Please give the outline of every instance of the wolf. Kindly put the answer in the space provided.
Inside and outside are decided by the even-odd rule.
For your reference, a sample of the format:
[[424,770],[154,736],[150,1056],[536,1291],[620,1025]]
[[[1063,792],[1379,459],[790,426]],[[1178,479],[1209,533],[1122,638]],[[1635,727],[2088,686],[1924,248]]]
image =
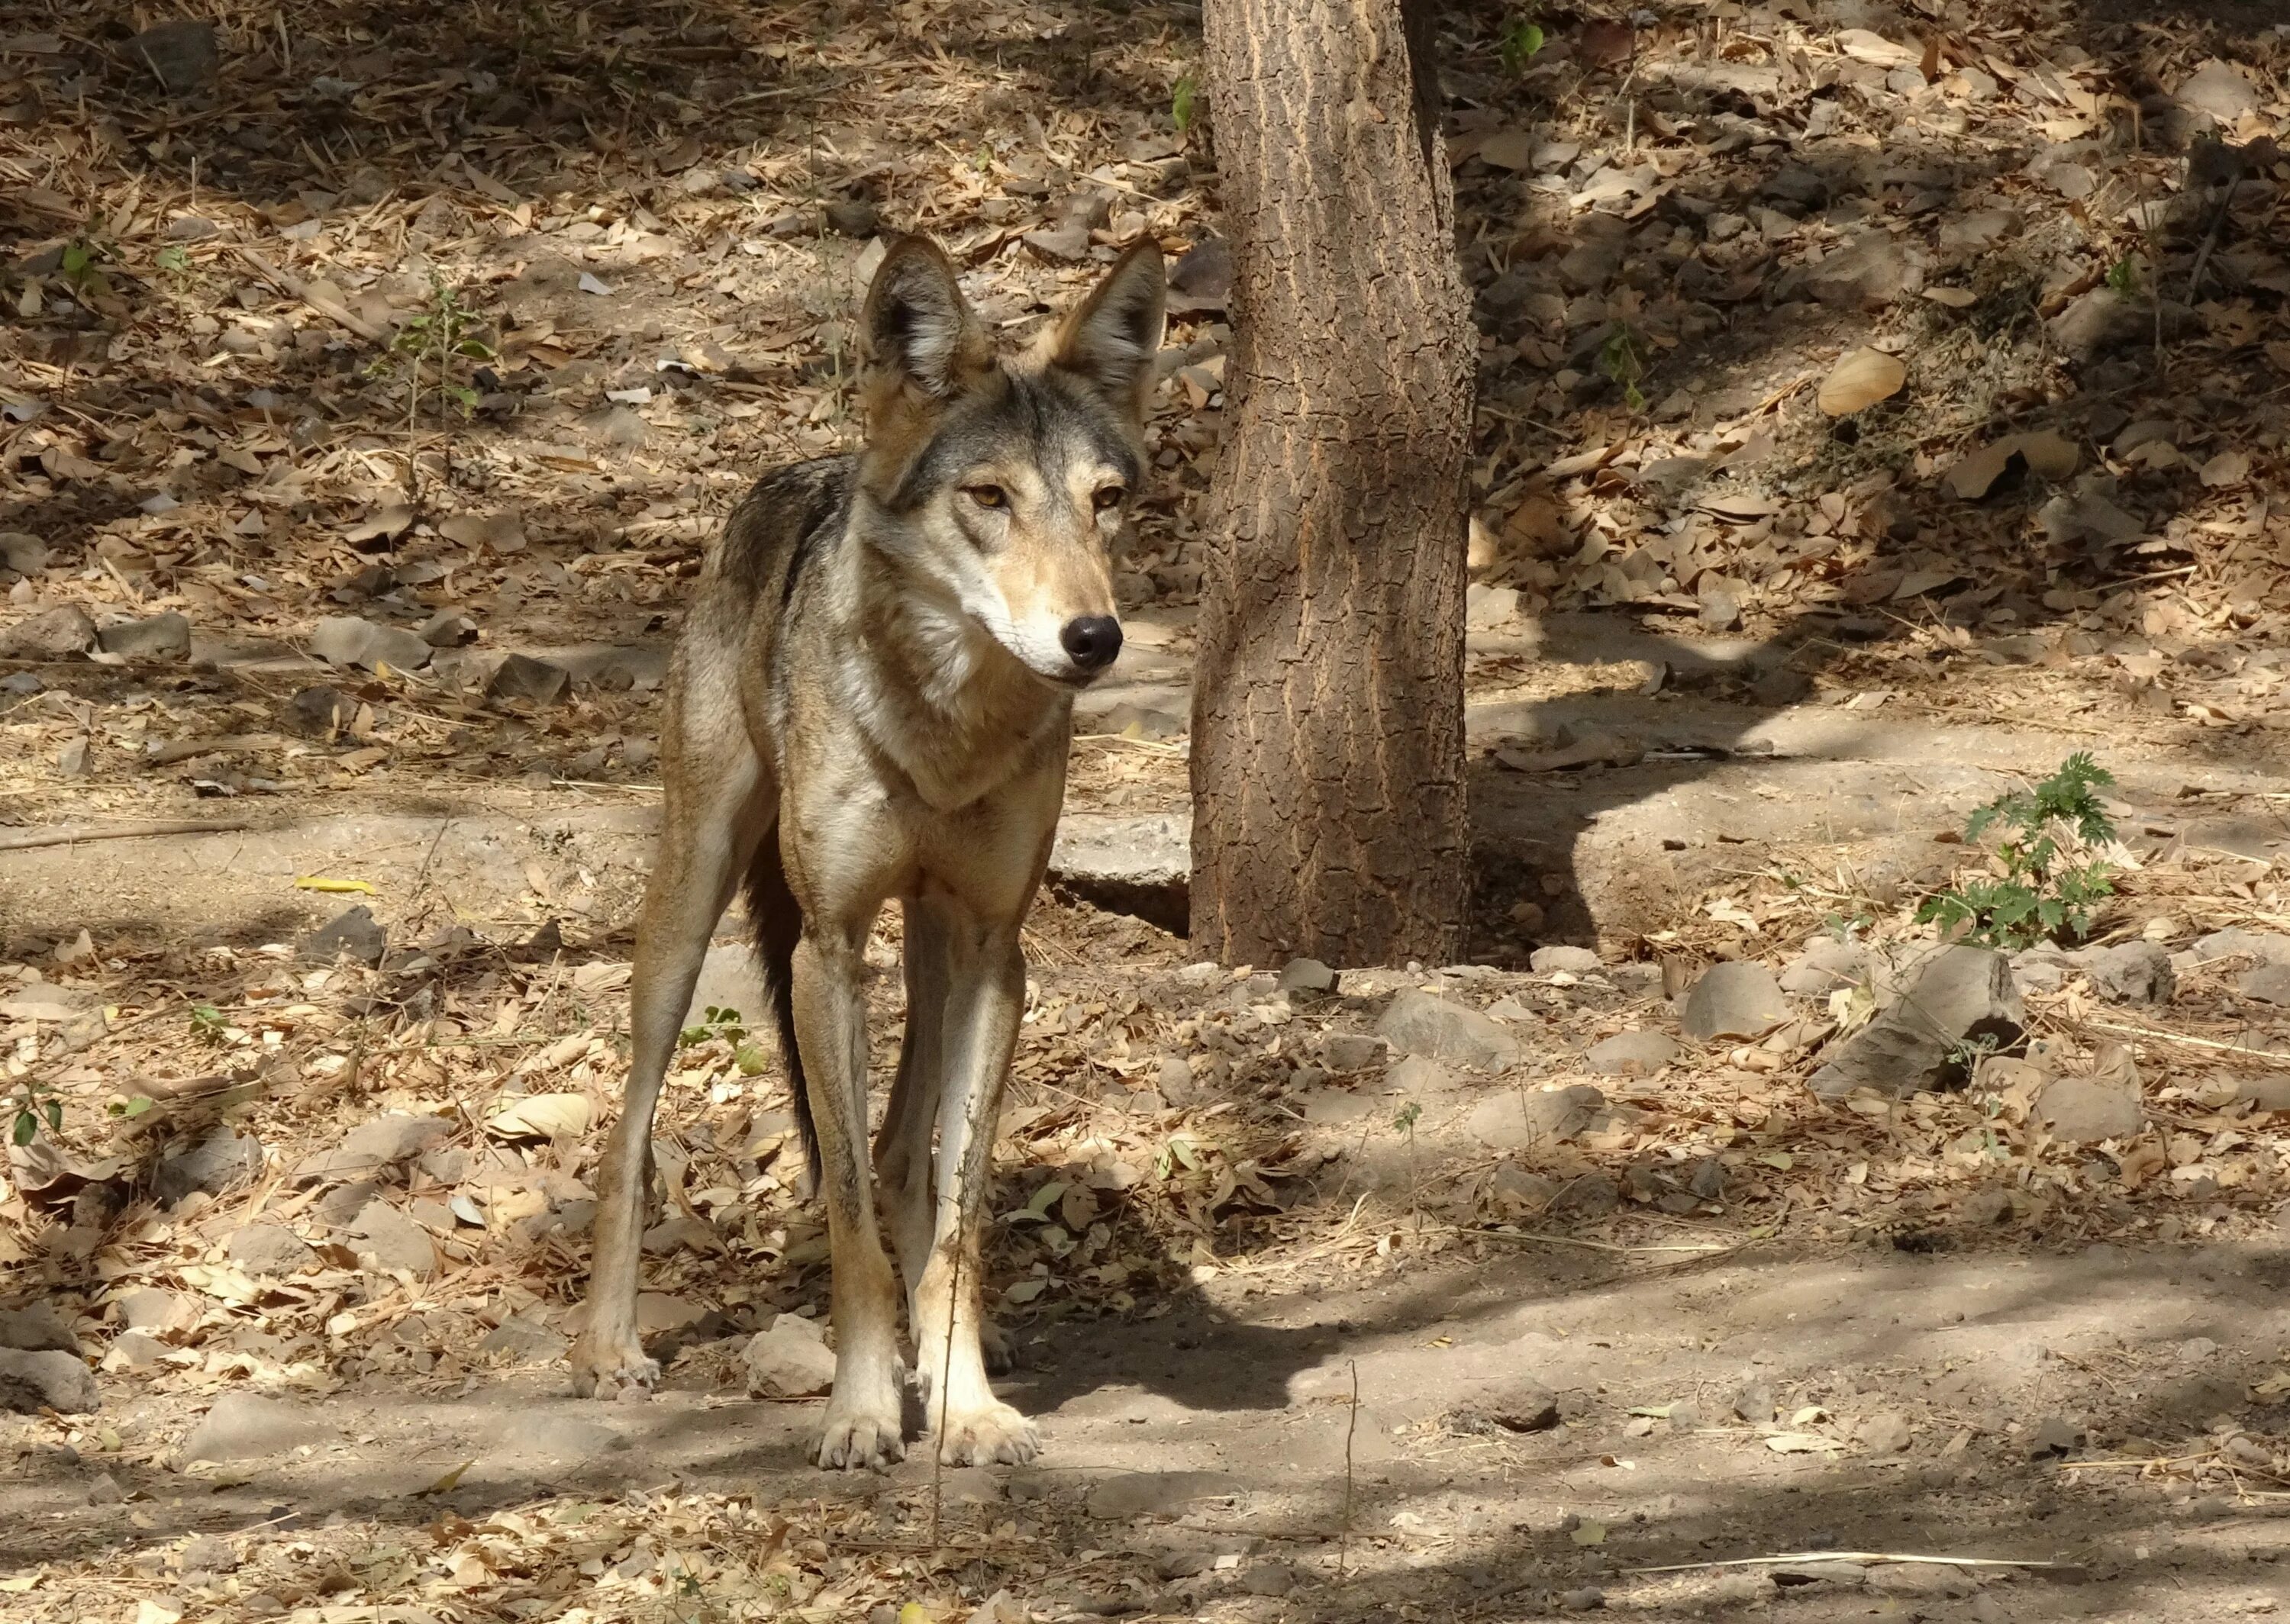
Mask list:
[[[1045,870],[1062,801],[1075,697],[1111,667],[1122,645],[1109,561],[1143,468],[1142,423],[1164,331],[1165,273],[1157,244],[1140,242],[1026,355],[1001,356],[939,246],[917,235],[892,245],[871,280],[859,322],[861,449],[766,472],[737,507],[704,564],[671,668],[661,735],[664,824],[639,923],[632,982],[631,1065],[622,1108],[601,1163],[587,1324],[570,1356],[582,1396],[655,1383],[660,1371],[639,1346],[637,1305],[652,1120],[666,1069],[713,931],[734,892],[745,893],[802,1137],[829,1223],[836,1373],[813,1457],[824,1468],[873,1468],[904,1457],[904,1374],[897,1331],[901,1283],[925,1415],[939,1418],[939,1455],[949,1463],[1025,1462],[1040,1448],[1036,1426],[990,1390],[982,1341],[980,1244],[993,1138],[1026,993],[1019,930]],[[881,908],[901,903],[907,1019],[891,1095],[869,1164],[864,948]]]

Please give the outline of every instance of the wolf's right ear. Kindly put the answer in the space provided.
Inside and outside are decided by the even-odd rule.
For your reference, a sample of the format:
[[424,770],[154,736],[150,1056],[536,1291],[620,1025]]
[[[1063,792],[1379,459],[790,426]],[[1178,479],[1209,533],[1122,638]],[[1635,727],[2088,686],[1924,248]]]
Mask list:
[[992,340],[962,295],[952,260],[928,237],[909,234],[892,245],[870,283],[861,319],[861,357],[873,385],[916,394],[930,400],[944,399],[988,368],[993,360]]

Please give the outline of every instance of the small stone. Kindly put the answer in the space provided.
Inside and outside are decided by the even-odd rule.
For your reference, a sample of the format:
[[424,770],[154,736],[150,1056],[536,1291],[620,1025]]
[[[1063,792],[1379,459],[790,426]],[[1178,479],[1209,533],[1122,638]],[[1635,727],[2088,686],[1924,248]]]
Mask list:
[[38,660],[60,660],[84,654],[97,636],[95,626],[84,609],[76,604],[67,604],[44,611],[0,631],[0,659]]
[[459,647],[474,641],[478,634],[477,625],[467,613],[455,609],[449,608],[437,611],[420,629],[417,635],[432,648]]
[[2237,1100],[2250,1102],[2259,1111],[2279,1114],[2290,1113],[2290,1075],[2276,1073],[2255,1076],[2243,1076],[2234,1079]]
[[291,697],[284,717],[296,731],[312,737],[327,738],[349,726],[355,717],[357,701],[332,686],[320,684],[303,688]]
[[1202,299],[1221,299],[1229,294],[1234,277],[1234,265],[1229,241],[1220,236],[1206,236],[1180,256],[1172,266],[1168,276],[1169,286],[1181,292]]
[[1551,1180],[1505,1160],[1488,1175],[1485,1187],[1486,1198],[1497,1214],[1509,1218],[1538,1216],[1548,1209],[1558,1195],[1560,1187]]
[[187,1541],[178,1555],[178,1568],[185,1574],[225,1574],[236,1571],[240,1564],[240,1557],[227,1540],[214,1535],[196,1535]]
[[2082,966],[2095,994],[2111,1003],[2154,1004],[2169,1002],[2175,993],[2175,977],[2167,949],[2160,943],[2142,940],[2094,949],[2082,956]]
[[131,659],[174,660],[188,658],[191,651],[190,626],[187,618],[180,613],[167,612],[148,618],[120,622],[103,627],[97,633],[97,644],[103,652]]
[[1837,248],[1809,270],[1807,286],[1814,299],[1826,305],[1868,310],[1879,310],[1897,299],[1905,286],[1910,267],[1904,252],[1887,232],[1870,231]]
[[28,577],[45,568],[50,555],[46,545],[39,537],[20,532],[0,532],[0,568]]
[[51,1303],[36,1301],[20,1308],[0,1310],[0,1348],[27,1352],[56,1350],[77,1354],[82,1347],[74,1329]]
[[1777,981],[1784,993],[1825,998],[1832,990],[1858,982],[1868,974],[1867,953],[1859,944],[1825,935],[1810,940],[1803,953],[1782,971]]
[[1699,622],[1705,630],[1722,632],[1737,629],[1742,624],[1743,615],[1739,601],[1734,595],[1711,588],[1700,594]]
[[479,1341],[477,1352],[522,1364],[549,1364],[563,1356],[570,1347],[570,1340],[532,1314],[521,1314],[505,1319]]
[[314,1249],[282,1224],[268,1223],[246,1226],[234,1233],[226,1245],[229,1258],[250,1276],[284,1278],[299,1273],[317,1262]]
[[748,1372],[748,1390],[752,1396],[777,1399],[802,1399],[827,1393],[833,1384],[837,1359],[817,1322],[784,1312],[777,1316],[769,1328],[757,1333],[748,1343],[742,1356]]
[[155,1192],[162,1201],[172,1203],[196,1190],[216,1196],[258,1174],[264,1164],[263,1148],[253,1134],[242,1135],[219,1125],[194,1146],[161,1161],[154,1179]]
[[1297,1580],[1296,1571],[1292,1565],[1281,1562],[1259,1560],[1251,1563],[1242,1570],[1239,1581],[1240,1589],[1248,1595],[1266,1596],[1285,1596],[1294,1588]]
[[116,1302],[121,1322],[128,1328],[160,1333],[188,1329],[199,1317],[200,1310],[196,1300],[188,1295],[156,1287],[142,1287],[127,1292]]
[[99,1408],[100,1396],[93,1375],[77,1354],[56,1349],[36,1351],[0,1348],[0,1409],[29,1414],[45,1407],[65,1414],[85,1413]]
[[193,19],[178,19],[144,29],[129,41],[125,49],[130,59],[147,67],[170,95],[184,96],[209,88],[217,77],[220,67],[219,32],[212,22]]
[[2207,964],[2225,960],[2246,957],[2259,963],[2290,963],[2290,936],[2271,932],[2252,931],[2240,927],[2231,927],[2203,936],[2192,945],[2198,962]]
[[880,229],[880,212],[873,203],[863,200],[840,200],[826,204],[821,212],[828,230],[847,237],[862,239],[876,236]]
[[218,1398],[182,1446],[183,1460],[222,1461],[257,1459],[327,1441],[335,1434],[312,1412],[300,1405],[243,1392],[230,1392]]
[[2273,1005],[2290,1005],[2290,964],[2270,963],[2259,964],[2236,977],[2236,986],[2244,996]]
[[1589,948],[1566,944],[1550,944],[1536,948],[1530,955],[1530,967],[1535,973],[1547,974],[1561,972],[1578,975],[1597,972],[1603,963],[1596,951]]
[[169,1351],[167,1344],[145,1331],[127,1330],[116,1336],[102,1358],[101,1368],[108,1372],[119,1373],[138,1372],[154,1368]]
[[1388,1052],[1388,1046],[1383,1039],[1365,1034],[1331,1033],[1322,1039],[1321,1057],[1329,1069],[1335,1072],[1351,1072],[1364,1069],[1381,1062]]
[[1485,1070],[1498,1070],[1517,1058],[1518,1047],[1516,1038],[1500,1023],[1483,1013],[1455,1005],[1434,995],[1411,988],[1397,993],[1378,1025],[1378,1031],[1402,1054],[1421,1056]]
[[2209,116],[2223,124],[2234,125],[2244,116],[2259,111],[2262,104],[2259,92],[2250,80],[2231,65],[2213,60],[2181,84],[2174,96],[2182,106]]
[[99,1475],[88,1486],[85,1495],[85,1502],[92,1506],[107,1506],[124,1503],[125,1491],[112,1474],[106,1472]]
[[387,949],[387,933],[365,904],[357,904],[349,908],[306,939],[302,951],[304,958],[313,963],[330,964],[343,956],[368,964],[380,964]]
[[1338,983],[1336,972],[1319,961],[1307,957],[1301,957],[1289,962],[1280,973],[1279,985],[1283,990],[1323,993],[1333,990]]
[[1606,1108],[1606,1100],[1599,1090],[1586,1084],[1553,1089],[1505,1090],[1481,1100],[1467,1119],[1468,1130],[1493,1149],[1534,1151],[1582,1133]]
[[184,214],[171,220],[161,233],[163,239],[171,243],[187,243],[208,240],[219,235],[221,229],[214,220],[194,214]]
[[[2054,340],[2076,362],[2087,364],[2112,351],[2153,340],[2157,326],[2155,308],[2143,296],[2133,297],[2104,285],[2092,289],[2076,299],[2050,323]],[[2185,326],[2192,317],[2185,307],[2166,300],[2162,306],[2162,332],[2166,338]]]
[[1148,1471],[1125,1474],[1105,1479],[1090,1488],[1085,1503],[1088,1516],[1101,1520],[1121,1520],[1144,1514],[1177,1515],[1197,1508],[1202,1502],[1231,1497],[1240,1492],[1237,1480],[1224,1474],[1206,1471]]
[[1054,263],[1075,263],[1088,258],[1091,243],[1088,230],[1077,223],[1053,228],[1038,229],[1023,234],[1020,241],[1040,259]]
[[1558,1605],[1563,1612],[1583,1612],[1603,1609],[1605,1603],[1605,1594],[1599,1587],[1586,1586],[1563,1591],[1558,1597]]
[[563,667],[519,653],[511,653],[495,671],[484,690],[489,699],[520,700],[544,707],[557,704],[568,695],[571,683],[571,674]]
[[1680,1046],[1667,1035],[1649,1029],[1637,1029],[1617,1034],[1591,1047],[1584,1057],[1587,1068],[1596,1075],[1641,1076],[1652,1076],[1676,1059]]
[[1775,1401],[1771,1384],[1761,1380],[1747,1383],[1737,1391],[1731,1404],[1731,1410],[1737,1419],[1755,1426],[1761,1426],[1772,1421],[1775,1412]]
[[436,1255],[429,1232],[408,1215],[382,1199],[370,1201],[348,1226],[353,1251],[362,1257],[371,1253],[380,1269],[405,1270],[419,1276],[429,1275],[436,1268]]
[[2083,1430],[2062,1416],[2046,1417],[2037,1428],[2027,1446],[2027,1453],[2032,1460],[2067,1455],[2073,1452],[2081,1445]]
[[1874,1454],[1883,1455],[1901,1453],[1909,1449],[1912,1437],[1912,1428],[1909,1418],[1898,1412],[1885,1412],[1870,1418],[1861,1426],[1858,1434],[1859,1442]]
[[1688,1037],[1703,1044],[1723,1036],[1754,1040],[1790,1020],[1794,1013],[1772,972],[1754,961],[1725,961],[1712,966],[1689,992],[1681,1012],[1681,1027]]
[[2091,1076],[2061,1076],[2046,1084],[2033,1104],[2032,1121],[2054,1140],[2069,1143],[2094,1143],[2106,1140],[2127,1140],[2139,1134],[2145,1124],[2143,1100],[2137,1075],[2126,1056],[2122,1066]]
[[92,770],[92,742],[86,735],[81,735],[68,741],[59,752],[56,759],[57,772],[60,776],[75,778],[87,776]]

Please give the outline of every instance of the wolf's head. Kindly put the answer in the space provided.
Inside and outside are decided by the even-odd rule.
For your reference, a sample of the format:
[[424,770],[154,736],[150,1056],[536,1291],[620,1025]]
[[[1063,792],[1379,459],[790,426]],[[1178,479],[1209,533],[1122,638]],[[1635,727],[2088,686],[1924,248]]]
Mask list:
[[935,243],[918,236],[900,239],[875,274],[861,318],[865,432],[859,484],[884,521],[868,525],[866,538],[1041,678],[1069,687],[1084,687],[1111,664],[1123,642],[1110,582],[1110,550],[1142,471],[1141,419],[1164,329],[1164,273],[1158,248],[1149,238],[1127,252],[1096,288],[1024,356],[1003,357],[959,289],[954,266]]

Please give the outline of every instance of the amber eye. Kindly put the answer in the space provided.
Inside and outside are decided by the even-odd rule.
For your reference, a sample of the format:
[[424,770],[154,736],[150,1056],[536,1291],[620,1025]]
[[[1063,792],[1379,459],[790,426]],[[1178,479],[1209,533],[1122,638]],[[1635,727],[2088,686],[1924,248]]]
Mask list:
[[966,494],[980,507],[991,509],[998,509],[1007,507],[1007,494],[1001,487],[991,484],[980,484],[964,488]]
[[1093,493],[1093,505],[1097,511],[1103,512],[1118,505],[1127,494],[1123,487],[1117,484],[1101,487]]

